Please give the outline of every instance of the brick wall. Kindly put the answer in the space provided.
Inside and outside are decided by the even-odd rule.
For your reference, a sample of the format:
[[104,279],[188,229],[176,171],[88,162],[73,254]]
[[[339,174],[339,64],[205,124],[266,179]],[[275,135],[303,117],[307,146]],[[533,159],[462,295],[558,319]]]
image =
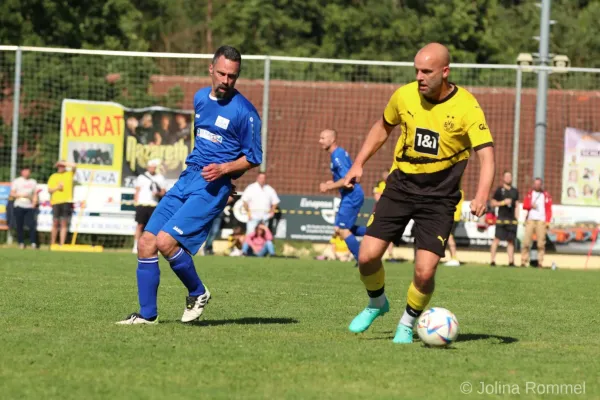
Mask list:
[[[318,139],[320,131],[325,128],[335,128],[339,133],[339,144],[355,157],[370,127],[382,113],[387,101],[398,85],[387,84],[280,81],[273,79],[270,83],[267,159],[268,182],[281,194],[318,194],[318,182],[329,179],[329,155],[319,148]],[[546,186],[557,204],[560,200],[562,175],[564,128],[568,126],[591,131],[600,131],[600,120],[595,115],[600,108],[600,91],[584,91],[550,90],[548,94],[548,106],[545,171]],[[513,130],[515,93],[514,89],[477,87],[468,89],[476,96],[484,111],[496,143],[497,175],[495,185],[499,184],[502,171],[512,167]],[[533,170],[536,90],[526,88],[522,93],[520,131],[518,188],[524,193],[531,186]],[[152,87],[153,93],[162,94],[175,85],[181,85],[185,95],[182,108],[191,108],[193,95],[197,89],[211,84],[207,78],[154,76]],[[363,181],[367,194],[383,171],[390,167],[398,132],[394,131],[392,136],[367,165]],[[263,82],[259,80],[240,80],[236,86],[256,107],[262,115]],[[475,194],[479,162],[473,156],[462,183],[468,198]],[[254,180],[255,172],[250,172],[237,182],[240,190]]]

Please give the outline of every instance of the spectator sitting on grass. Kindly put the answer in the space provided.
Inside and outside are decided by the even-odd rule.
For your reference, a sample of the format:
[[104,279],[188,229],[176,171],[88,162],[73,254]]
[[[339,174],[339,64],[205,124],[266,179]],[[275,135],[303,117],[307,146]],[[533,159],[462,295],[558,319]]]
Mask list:
[[236,226],[233,230],[232,234],[228,237],[229,245],[228,252],[230,256],[243,256],[242,248],[245,240],[245,236],[240,226]]
[[345,242],[336,231],[331,238],[329,246],[326,247],[321,256],[316,257],[317,260],[328,260],[351,261],[353,257],[348,248]]
[[267,253],[271,256],[275,256],[275,249],[272,241],[273,237],[270,231],[264,223],[259,223],[253,232],[247,234],[242,249],[243,254],[247,256],[250,255],[254,255],[258,257],[264,257]]

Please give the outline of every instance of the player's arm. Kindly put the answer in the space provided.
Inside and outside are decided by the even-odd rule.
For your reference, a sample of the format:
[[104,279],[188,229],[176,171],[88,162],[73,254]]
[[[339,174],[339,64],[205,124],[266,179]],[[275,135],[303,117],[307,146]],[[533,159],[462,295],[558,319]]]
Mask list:
[[335,181],[329,181],[324,183],[325,190],[327,191],[341,189],[339,188],[345,187],[345,178],[341,178],[340,180],[333,182]]
[[480,173],[479,180],[475,197],[471,202],[471,213],[479,218],[485,213],[487,200],[492,187],[495,171],[495,159],[492,135],[486,123],[484,113],[476,102],[465,118],[467,131],[471,144],[479,159],[480,163]]
[[353,182],[359,182],[362,176],[363,168],[366,163],[379,149],[387,140],[396,125],[401,122],[400,111],[403,106],[403,102],[398,89],[390,99],[384,111],[383,115],[371,128],[359,153],[355,159],[354,163],[346,175],[344,183],[345,187],[352,187]]
[[140,187],[136,187],[135,190],[134,197],[133,202],[134,200],[134,204],[138,204],[139,199]]
[[519,196],[518,191],[516,192],[515,201],[514,211],[515,213],[515,219],[518,220],[519,218],[520,211],[519,208]]
[[495,160],[494,149],[491,145],[476,151],[480,162],[480,175],[476,194],[475,198],[476,204],[470,203],[472,204],[471,208],[472,212],[475,211],[475,215],[480,216],[484,214],[486,202],[494,180],[495,168]]
[[224,175],[240,174],[261,164],[262,162],[261,131],[261,120],[256,112],[252,111],[245,115],[240,125],[240,138],[241,148],[243,156],[234,161],[222,164],[211,164],[203,169],[201,174],[208,182],[213,181]]

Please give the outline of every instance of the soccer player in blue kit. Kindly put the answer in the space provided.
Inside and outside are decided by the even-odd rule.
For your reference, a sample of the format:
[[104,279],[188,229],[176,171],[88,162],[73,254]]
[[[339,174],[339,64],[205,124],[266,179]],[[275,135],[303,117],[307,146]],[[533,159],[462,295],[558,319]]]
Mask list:
[[211,295],[198,276],[191,256],[196,254],[205,240],[213,221],[224,209],[232,189],[231,180],[239,178],[246,171],[262,163],[261,133],[261,122],[255,107],[241,94],[234,87],[240,73],[241,55],[234,47],[222,46],[216,51],[209,69],[212,85],[199,90],[194,97],[194,123],[195,145],[186,160],[186,167],[175,184],[162,199],[152,215],[138,244],[138,256],[137,279],[140,311],[132,314],[117,323],[122,325],[153,324],[158,323],[157,296],[160,277],[158,251],[167,259],[172,269],[188,290],[185,309],[181,321],[190,322],[200,317]]
[[331,154],[331,162],[330,167],[333,177],[333,181],[324,182],[320,184],[320,190],[323,194],[331,190],[339,190],[341,197],[341,202],[335,218],[335,229],[344,240],[357,262],[360,245],[355,236],[364,236],[367,227],[360,227],[355,225],[359,213],[364,201],[364,193],[360,184],[355,184],[352,189],[344,187],[344,178],[352,165],[352,161],[346,151],[341,147],[337,145],[337,132],[332,129],[326,129],[320,133],[320,137],[319,142],[322,148]]

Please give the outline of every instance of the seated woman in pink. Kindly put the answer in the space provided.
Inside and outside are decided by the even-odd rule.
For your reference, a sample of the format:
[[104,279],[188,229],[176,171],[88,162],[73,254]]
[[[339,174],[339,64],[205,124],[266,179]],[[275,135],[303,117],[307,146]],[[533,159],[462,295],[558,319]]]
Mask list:
[[243,254],[247,256],[250,255],[254,255],[258,257],[264,257],[267,253],[272,256],[275,255],[275,251],[273,243],[273,236],[269,229],[262,223],[261,223],[256,226],[254,232],[247,233],[242,249]]

